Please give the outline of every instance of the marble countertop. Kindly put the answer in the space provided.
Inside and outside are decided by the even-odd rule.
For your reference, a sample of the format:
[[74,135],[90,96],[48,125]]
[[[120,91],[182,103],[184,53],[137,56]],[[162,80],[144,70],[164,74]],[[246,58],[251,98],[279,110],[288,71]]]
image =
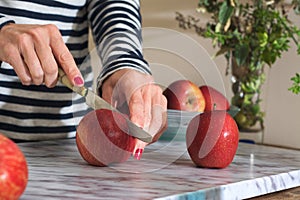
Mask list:
[[27,158],[29,169],[29,182],[21,200],[50,199],[134,199],[244,199],[290,188],[300,186],[300,151],[250,144],[240,143],[237,153],[232,164],[224,169],[205,169],[195,167],[186,151],[185,142],[164,142],[160,141],[148,146],[143,155],[142,160],[138,161],[131,158],[124,163],[107,167],[96,167],[88,165],[79,155],[74,139],[29,143],[18,143]]

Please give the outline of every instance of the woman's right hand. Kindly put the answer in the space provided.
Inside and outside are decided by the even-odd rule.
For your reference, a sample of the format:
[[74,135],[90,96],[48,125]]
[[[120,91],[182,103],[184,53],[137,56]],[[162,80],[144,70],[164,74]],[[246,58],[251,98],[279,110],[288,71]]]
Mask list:
[[51,24],[47,25],[34,25],[16,24],[12,23],[2,27],[0,31],[0,60],[8,63],[13,67],[23,85],[32,85],[30,84],[40,85],[44,83],[47,87],[53,87],[57,84],[58,70],[59,65],[65,72],[69,79],[73,84],[81,87],[84,83],[82,76],[74,60],[72,55],[65,44],[59,30],[56,26]]

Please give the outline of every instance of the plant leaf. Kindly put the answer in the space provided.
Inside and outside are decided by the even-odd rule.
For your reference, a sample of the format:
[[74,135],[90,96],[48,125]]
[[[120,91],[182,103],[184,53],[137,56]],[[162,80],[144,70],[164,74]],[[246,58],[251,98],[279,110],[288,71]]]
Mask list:
[[215,26],[215,31],[216,33],[220,33],[222,26],[222,24],[221,23],[217,23],[216,28]]
[[299,94],[300,92],[300,74],[298,73],[296,73],[296,75],[290,79],[294,82],[293,83],[292,87],[291,87],[287,89],[295,94]]
[[234,53],[234,55],[236,59],[238,66],[239,66],[243,65],[246,61],[249,54],[249,46],[247,44],[244,44],[240,45],[236,45]]
[[218,18],[219,21],[223,26],[226,25],[228,21],[231,17],[233,13],[234,9],[234,7],[230,5],[229,6],[227,1],[224,1],[220,9],[219,15]]
[[231,20],[230,17],[224,27],[224,31],[227,32],[230,27],[231,23]]

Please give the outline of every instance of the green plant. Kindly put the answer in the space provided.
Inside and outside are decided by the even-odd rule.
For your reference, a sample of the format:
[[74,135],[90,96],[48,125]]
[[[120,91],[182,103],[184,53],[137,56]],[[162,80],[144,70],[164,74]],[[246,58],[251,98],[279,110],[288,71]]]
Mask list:
[[[197,11],[208,14],[212,17],[204,26],[200,24],[200,20],[193,16],[184,17],[181,13],[177,13],[176,18],[179,22],[180,27],[187,29],[194,29],[200,36],[212,39],[214,47],[219,47],[216,56],[224,54],[227,61],[227,74],[231,71],[232,77],[232,86],[233,96],[231,100],[232,105],[236,105],[240,108],[240,112],[235,117],[240,129],[250,129],[259,123],[262,130],[264,128],[263,124],[264,112],[261,108],[261,88],[266,78],[264,71],[266,65],[271,67],[282,55],[282,53],[289,50],[291,41],[297,45],[297,53],[300,54],[300,44],[299,46],[300,30],[288,19],[288,15],[292,9],[299,14],[300,0],[294,0],[288,4],[281,0],[254,0],[250,1],[226,0],[199,0]],[[294,82],[289,90],[296,94],[300,93],[300,77],[298,73],[290,79]]]

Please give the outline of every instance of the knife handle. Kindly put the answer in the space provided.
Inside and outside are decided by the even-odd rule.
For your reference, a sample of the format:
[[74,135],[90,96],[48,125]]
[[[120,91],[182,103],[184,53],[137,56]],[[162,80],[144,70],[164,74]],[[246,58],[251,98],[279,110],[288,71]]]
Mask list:
[[73,91],[79,94],[80,95],[85,97],[87,93],[87,89],[83,86],[84,87],[79,87],[75,86],[72,84],[63,70],[64,69],[58,68],[58,80],[62,83],[67,87]]

